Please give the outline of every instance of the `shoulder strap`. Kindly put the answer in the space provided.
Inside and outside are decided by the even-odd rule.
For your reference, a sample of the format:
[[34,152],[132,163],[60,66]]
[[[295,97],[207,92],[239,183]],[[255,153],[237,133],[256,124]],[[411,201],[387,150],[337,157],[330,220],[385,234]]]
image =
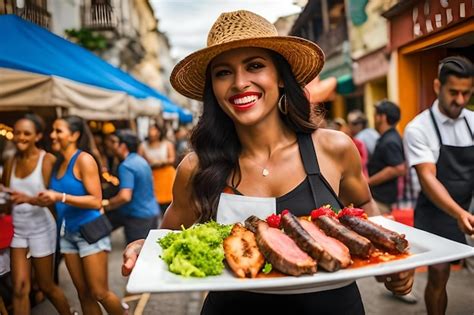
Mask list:
[[434,125],[435,129],[436,132],[441,146],[443,143],[439,129],[433,113],[432,108],[429,108],[430,116]]
[[474,141],[474,135],[471,128],[470,127],[468,122],[465,116],[464,118],[465,122],[470,134],[473,141]]
[[320,172],[319,166],[316,153],[311,134],[298,133],[297,135],[299,147],[300,154],[302,159],[305,170],[308,175],[319,174]]
[[320,171],[316,153],[314,145],[312,139],[311,134],[298,133],[297,136],[300,153],[306,173],[307,173],[311,191],[315,205],[319,204],[316,192],[316,188],[318,184],[317,181]]
[[77,159],[82,151],[81,150],[77,150],[71,159],[69,163],[69,167],[73,168],[75,164]]

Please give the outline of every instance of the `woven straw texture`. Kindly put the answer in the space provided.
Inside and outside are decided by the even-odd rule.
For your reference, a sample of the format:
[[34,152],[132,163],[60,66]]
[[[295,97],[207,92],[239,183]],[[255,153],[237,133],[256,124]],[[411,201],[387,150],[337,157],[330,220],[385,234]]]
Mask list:
[[296,78],[300,85],[304,86],[317,76],[321,70],[324,63],[324,55],[321,49],[314,43],[303,38],[288,36],[279,36],[274,26],[262,17],[254,13],[242,10],[221,14],[212,27],[208,36],[207,47],[191,54],[178,63],[173,70],[170,80],[173,87],[180,93],[187,97],[202,101],[205,81],[206,70],[211,60],[218,55],[235,48],[248,47],[253,47],[269,49],[279,53],[288,61]]

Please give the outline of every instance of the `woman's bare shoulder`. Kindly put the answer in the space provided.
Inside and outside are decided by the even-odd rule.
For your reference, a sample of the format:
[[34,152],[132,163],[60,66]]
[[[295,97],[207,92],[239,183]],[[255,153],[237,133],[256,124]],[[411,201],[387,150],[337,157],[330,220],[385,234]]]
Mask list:
[[332,154],[343,154],[352,148],[353,142],[351,138],[343,132],[329,129],[320,128],[314,131],[312,135],[313,141],[319,148],[319,149]]
[[190,152],[184,157],[180,163],[177,168],[177,171],[183,174],[190,175],[192,175],[197,169],[199,165],[199,160],[197,154],[194,152]]
[[57,159],[56,156],[51,153],[47,152],[46,151],[44,158],[44,163],[51,164],[51,165],[55,163]]
[[77,162],[80,167],[90,167],[91,165],[97,167],[97,163],[93,156],[90,154],[84,151],[82,151],[79,155],[77,159]]

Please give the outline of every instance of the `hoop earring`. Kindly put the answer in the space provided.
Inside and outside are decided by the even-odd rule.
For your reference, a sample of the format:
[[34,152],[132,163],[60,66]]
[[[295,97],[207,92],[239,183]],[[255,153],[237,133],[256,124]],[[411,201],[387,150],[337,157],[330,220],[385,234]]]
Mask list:
[[[287,115],[288,111],[288,105],[287,98],[285,93],[283,93],[280,98],[278,102],[278,107],[280,111],[283,115]],[[282,105],[282,101],[284,97],[284,102]]]

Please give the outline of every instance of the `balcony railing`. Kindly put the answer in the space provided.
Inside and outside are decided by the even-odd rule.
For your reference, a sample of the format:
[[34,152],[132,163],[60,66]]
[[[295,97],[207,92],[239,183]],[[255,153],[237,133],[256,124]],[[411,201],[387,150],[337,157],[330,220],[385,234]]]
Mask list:
[[19,15],[23,18],[43,27],[48,28],[50,27],[51,18],[51,14],[47,11],[47,0],[25,0],[24,8],[18,9]]
[[5,14],[16,14],[17,12],[16,0],[0,0],[0,15]]
[[326,32],[321,34],[316,38],[316,42],[323,50],[326,54],[328,56],[340,50],[344,41],[348,39],[348,34],[346,22],[343,18],[341,21],[333,26]]
[[114,30],[117,26],[117,19],[112,6],[109,0],[83,0],[81,7],[81,15],[82,27],[93,30]]

